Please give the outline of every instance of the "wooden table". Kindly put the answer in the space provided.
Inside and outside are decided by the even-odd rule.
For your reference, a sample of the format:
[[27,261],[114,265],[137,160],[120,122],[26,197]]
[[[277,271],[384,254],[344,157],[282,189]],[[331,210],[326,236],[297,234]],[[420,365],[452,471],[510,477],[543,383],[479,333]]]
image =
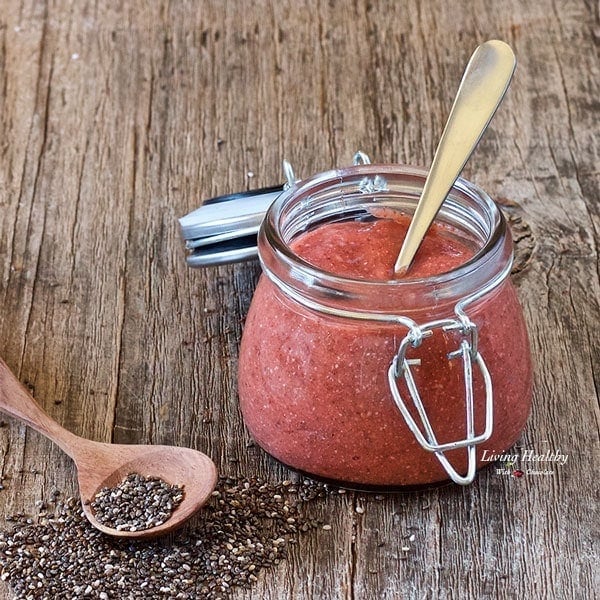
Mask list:
[[[535,365],[534,406],[519,448],[568,453],[566,465],[552,465],[553,475],[516,478],[486,470],[473,485],[375,498],[353,493],[331,499],[318,509],[333,529],[304,535],[280,567],[263,572],[253,589],[236,591],[235,598],[303,599],[482,598],[591,598],[598,587],[598,515],[599,266],[600,210],[598,187],[599,7],[590,1],[357,2],[87,2],[3,0],[0,15],[0,335],[2,356],[52,416],[78,434],[105,441],[176,444],[201,448],[214,458],[223,473],[282,480],[291,475],[256,448],[249,448],[237,405],[235,373],[242,325],[260,269],[257,262],[193,271],[186,266],[176,219],[210,196],[282,182],[281,161],[289,158],[300,177],[349,163],[358,148],[377,161],[429,164],[466,61],[477,44],[489,38],[502,38],[515,48],[520,65],[508,96],[465,173],[504,204],[517,234],[519,266],[515,279],[528,322]],[[1,515],[30,510],[54,488],[75,492],[73,464],[45,439],[9,418],[0,430]]]

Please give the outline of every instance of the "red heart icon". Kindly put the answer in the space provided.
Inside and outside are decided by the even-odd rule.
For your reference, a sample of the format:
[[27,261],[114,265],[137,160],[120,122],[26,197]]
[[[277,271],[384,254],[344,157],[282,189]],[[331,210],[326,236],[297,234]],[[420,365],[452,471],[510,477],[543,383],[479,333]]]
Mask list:
[[517,469],[513,471],[513,476],[517,477],[518,478],[522,477],[524,474],[525,473],[521,470]]

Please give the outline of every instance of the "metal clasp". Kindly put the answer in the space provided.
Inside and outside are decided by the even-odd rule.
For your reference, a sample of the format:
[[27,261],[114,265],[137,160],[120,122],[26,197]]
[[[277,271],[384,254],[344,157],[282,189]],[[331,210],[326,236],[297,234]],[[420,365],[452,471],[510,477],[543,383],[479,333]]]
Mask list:
[[[485,362],[478,350],[478,327],[462,312],[457,312],[458,318],[443,319],[419,325],[413,322],[402,341],[388,371],[388,382],[394,400],[409,428],[421,446],[426,450],[434,453],[449,476],[456,483],[462,485],[470,484],[474,480],[476,469],[476,445],[488,440],[491,436],[493,428],[493,394],[491,378]],[[415,364],[420,364],[420,360],[405,358],[409,347],[415,348],[420,346],[423,340],[433,335],[435,329],[441,329],[446,332],[457,331],[462,337],[458,349],[447,354],[448,360],[462,358],[465,388],[466,424],[466,438],[442,444],[438,442],[414,379],[411,369]],[[485,430],[477,436],[474,429],[473,371],[473,364],[477,365],[482,375],[485,387]],[[466,475],[459,474],[450,463],[444,453],[459,448],[467,448],[468,466]],[[403,376],[414,407],[419,417],[420,425],[414,419],[398,387],[396,380]]]
[[282,166],[285,178],[286,178],[286,182],[283,187],[284,191],[292,187],[299,181],[296,177],[292,166],[290,162],[284,159],[282,162]]

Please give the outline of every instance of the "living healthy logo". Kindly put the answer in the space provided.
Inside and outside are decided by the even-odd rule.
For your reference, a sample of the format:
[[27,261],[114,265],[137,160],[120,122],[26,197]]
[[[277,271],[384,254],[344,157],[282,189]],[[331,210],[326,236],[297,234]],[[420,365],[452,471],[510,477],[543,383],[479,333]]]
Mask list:
[[495,470],[496,475],[511,476],[519,479],[525,476],[553,476],[555,472],[554,467],[557,465],[564,466],[568,459],[568,454],[563,454],[560,449],[539,453],[532,449],[522,449],[517,453],[496,453],[487,449],[483,451],[482,462],[494,462],[498,463]]

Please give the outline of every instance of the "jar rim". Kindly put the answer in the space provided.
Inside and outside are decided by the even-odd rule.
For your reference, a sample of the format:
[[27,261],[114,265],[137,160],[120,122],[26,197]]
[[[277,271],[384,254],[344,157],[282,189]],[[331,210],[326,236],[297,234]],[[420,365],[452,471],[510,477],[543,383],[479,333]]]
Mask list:
[[508,260],[512,262],[512,246],[506,219],[490,196],[478,186],[462,178],[457,179],[449,195],[463,195],[475,202],[484,211],[489,223],[482,244],[471,258],[451,270],[427,277],[390,279],[368,279],[343,276],[319,268],[300,257],[294,252],[284,238],[282,230],[286,207],[294,200],[307,197],[317,191],[349,183],[368,176],[405,177],[424,183],[428,170],[423,167],[398,164],[364,164],[322,172],[301,181],[285,190],[270,207],[262,224],[259,236],[259,256],[264,270],[271,276],[270,262],[265,254],[265,246],[274,253],[277,261],[282,262],[296,281],[316,281],[329,289],[352,290],[359,293],[373,294],[375,290],[383,288],[394,293],[427,288],[438,290],[452,286],[478,270],[488,272],[487,278],[483,282],[489,280],[491,267],[483,268],[489,261],[493,261],[506,245],[503,241],[508,237],[510,247]]

